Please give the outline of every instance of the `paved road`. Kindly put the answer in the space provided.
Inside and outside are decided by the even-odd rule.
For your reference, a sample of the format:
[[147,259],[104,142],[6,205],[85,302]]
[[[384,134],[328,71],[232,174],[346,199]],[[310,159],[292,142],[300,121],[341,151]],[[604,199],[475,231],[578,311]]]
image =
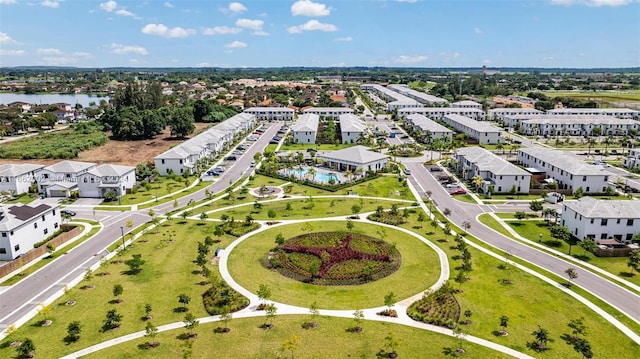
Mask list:
[[[459,226],[466,220],[471,223],[470,233],[492,245],[517,257],[524,259],[560,276],[566,278],[564,271],[572,265],[562,260],[499,234],[483,226],[475,221],[476,215],[492,210],[489,206],[466,203],[454,200],[428,171],[418,162],[406,162],[407,167],[411,169],[412,173],[410,180],[423,196],[427,198],[425,191],[430,190],[432,193],[431,197],[440,209],[448,208],[452,211],[448,219]],[[586,270],[573,266],[579,275],[575,282],[576,284],[598,296],[624,312],[637,321],[640,321],[640,297]]]
[[[150,220],[147,214],[148,209],[136,211],[119,212],[109,211],[95,211],[95,218],[93,210],[77,209],[77,217],[100,220],[104,226],[104,230],[92,238],[79,245],[67,255],[62,256],[33,275],[29,276],[0,294],[0,331],[12,324],[25,315],[40,303],[61,289],[73,279],[85,272],[88,267],[100,261],[101,257],[107,254],[104,249],[121,237],[121,226],[126,235],[129,231],[125,224],[130,218],[134,223],[134,228]],[[230,182],[234,182],[247,173],[255,153],[263,151],[270,140],[276,133],[280,127],[279,123],[267,124],[265,133],[215,182],[207,187],[214,193],[219,193],[226,189]],[[178,200],[180,207],[186,206],[190,200],[197,201],[205,199],[205,188]],[[169,202],[152,208],[158,215],[174,210],[173,203]]]

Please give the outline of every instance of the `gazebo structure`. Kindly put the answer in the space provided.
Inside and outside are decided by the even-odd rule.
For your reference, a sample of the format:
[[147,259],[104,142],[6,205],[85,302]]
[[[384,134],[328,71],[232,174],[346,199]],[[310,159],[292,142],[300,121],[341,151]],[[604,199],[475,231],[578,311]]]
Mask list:
[[355,171],[359,168],[361,168],[365,171],[378,171],[386,167],[389,156],[372,151],[367,147],[359,145],[336,151],[328,152],[318,152],[316,158],[324,162],[326,166],[337,171]]

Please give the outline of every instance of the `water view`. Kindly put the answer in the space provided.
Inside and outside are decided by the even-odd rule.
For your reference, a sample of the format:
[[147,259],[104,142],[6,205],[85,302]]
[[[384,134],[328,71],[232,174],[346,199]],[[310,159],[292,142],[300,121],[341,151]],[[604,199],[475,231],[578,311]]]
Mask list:
[[97,95],[79,94],[27,94],[5,93],[0,93],[0,104],[6,105],[13,102],[19,101],[34,104],[39,104],[68,103],[73,106],[77,103],[81,104],[83,107],[87,107],[91,102],[95,102],[97,105],[103,99],[109,102],[109,97],[98,97]]

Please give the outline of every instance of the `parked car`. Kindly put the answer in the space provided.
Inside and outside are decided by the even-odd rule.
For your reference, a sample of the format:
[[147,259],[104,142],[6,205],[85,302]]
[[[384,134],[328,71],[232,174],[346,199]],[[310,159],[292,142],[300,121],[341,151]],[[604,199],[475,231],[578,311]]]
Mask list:
[[459,189],[450,193],[452,195],[463,195],[467,193],[464,189]]
[[431,166],[429,170],[432,172],[442,172],[442,168],[438,166]]
[[256,162],[254,161],[252,161],[250,165],[250,167],[255,167],[256,166]]
[[224,159],[227,161],[233,161],[237,160],[237,157],[235,156],[228,156]]
[[407,168],[407,169],[404,170],[404,174],[407,175],[411,175],[411,170]]
[[453,183],[446,184],[446,188],[450,189],[454,189],[461,188],[460,183],[455,182]]
[[207,175],[212,176],[220,176],[221,173],[215,170],[210,170],[206,172]]
[[222,166],[218,166],[213,169],[213,170],[218,172],[222,172],[221,173],[225,171],[226,169],[226,168]]
[[77,213],[73,211],[68,209],[63,209],[59,212],[62,214],[64,214],[70,216],[75,216],[76,214]]

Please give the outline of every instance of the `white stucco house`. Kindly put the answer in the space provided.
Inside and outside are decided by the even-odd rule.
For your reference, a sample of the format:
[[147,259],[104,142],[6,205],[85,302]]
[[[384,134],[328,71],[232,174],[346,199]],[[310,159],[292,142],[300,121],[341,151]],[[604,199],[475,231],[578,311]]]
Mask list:
[[609,186],[608,181],[612,174],[601,166],[593,165],[585,162],[579,157],[568,152],[542,147],[519,148],[517,159],[519,163],[525,167],[534,169],[539,173],[545,173],[547,177],[558,183],[558,189],[575,191],[581,186],[585,194],[595,194],[604,193]]
[[43,204],[33,207],[26,205],[16,205],[0,206],[0,260],[12,260],[34,248],[34,244],[43,240],[52,235],[58,230],[61,223],[60,213],[57,205],[53,206]]
[[119,197],[131,191],[136,182],[135,167],[105,164],[97,167],[79,176],[78,188],[80,192],[80,197],[103,198],[105,193],[110,190],[114,190]]
[[461,100],[463,101],[459,101],[451,103],[451,107],[458,108],[472,108],[482,110],[482,104],[469,100]]
[[44,165],[30,164],[5,164],[0,166],[0,192],[4,192],[18,194],[27,193],[36,180],[36,172],[45,167]]
[[500,129],[486,122],[479,122],[468,117],[454,114],[443,116],[445,117],[441,120],[452,127],[457,131],[467,134],[471,138],[477,140],[479,144],[497,144],[501,139],[501,133]]
[[640,118],[640,111],[627,108],[617,108],[565,108],[551,109],[547,111],[547,114],[564,116],[569,115],[601,116],[601,115],[617,117],[617,118],[636,119]]
[[405,122],[405,126],[412,129],[420,134],[416,138],[421,142],[428,143],[436,139],[440,139],[444,141],[450,140],[452,139],[453,131],[435,122],[423,115],[417,114],[412,114],[405,117],[404,122]]
[[315,144],[318,130],[319,120],[320,118],[318,114],[312,113],[306,113],[299,116],[297,121],[291,125],[291,133],[294,143],[305,144]]
[[464,175],[462,176],[466,181],[480,175],[484,181],[479,189],[484,193],[488,193],[491,187],[493,193],[509,193],[514,186],[518,193],[528,193],[530,188],[531,174],[496,155],[480,147],[464,147],[457,150],[455,156],[456,170]]
[[640,170],[640,148],[634,148],[636,149],[631,149],[628,156],[623,159],[623,166],[627,168],[632,169],[634,168]]
[[500,120],[504,121],[505,117],[510,116],[520,116],[520,115],[524,116],[539,115],[544,113],[543,111],[532,108],[495,108],[493,109],[489,109],[487,114],[490,121],[496,121]]
[[295,110],[285,107],[251,107],[244,110],[244,112],[255,116],[258,120],[277,121],[293,121],[294,117]]
[[96,168],[96,163],[73,161],[66,160],[43,168],[35,172],[37,182],[40,193],[44,193],[48,197],[70,197],[71,193],[78,190],[78,182],[81,175],[86,173],[90,170]]
[[362,135],[367,133],[368,129],[364,122],[358,117],[352,114],[346,114],[340,116],[339,123],[340,123],[341,139],[343,144],[353,143],[357,143],[358,139],[360,139]]
[[357,172],[359,168],[363,171],[378,171],[386,167],[389,156],[376,152],[371,151],[368,147],[359,145],[340,150],[328,152],[321,151],[316,154],[316,158],[324,162],[326,166],[327,166],[338,171],[348,171]]
[[455,114],[471,118],[477,121],[483,121],[485,118],[485,113],[482,109],[458,107],[419,107],[415,108],[405,108],[398,110],[398,116],[401,118],[405,118],[412,114],[418,114],[423,115],[433,120],[442,120],[447,115]]
[[629,243],[634,235],[640,232],[640,201],[618,200],[597,200],[591,197],[584,197],[577,200],[569,201],[564,202],[564,206],[561,217],[561,224],[567,227],[573,236],[581,240],[585,238],[590,238],[597,241],[600,239],[614,239],[620,242]]
[[329,117],[337,118],[341,115],[346,114],[353,114],[354,110],[348,107],[311,107],[303,110],[303,114],[315,114],[324,118]]

